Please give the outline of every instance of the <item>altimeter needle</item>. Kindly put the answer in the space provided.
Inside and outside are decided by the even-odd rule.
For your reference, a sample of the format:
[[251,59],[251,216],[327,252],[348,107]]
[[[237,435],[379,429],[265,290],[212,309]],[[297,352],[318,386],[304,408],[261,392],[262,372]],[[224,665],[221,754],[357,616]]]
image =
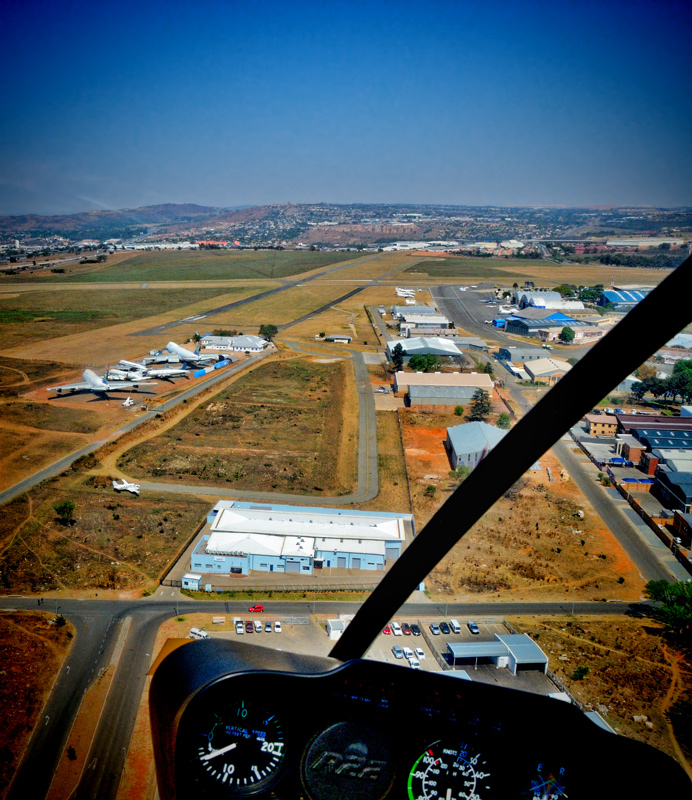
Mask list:
[[233,749],[237,746],[237,743],[233,743],[218,750],[214,750],[208,754],[199,759],[203,761],[208,761]]

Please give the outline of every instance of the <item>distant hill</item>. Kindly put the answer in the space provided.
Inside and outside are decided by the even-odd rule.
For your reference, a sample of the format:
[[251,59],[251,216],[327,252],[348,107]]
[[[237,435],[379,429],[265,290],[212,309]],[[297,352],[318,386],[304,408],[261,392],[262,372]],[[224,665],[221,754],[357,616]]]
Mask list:
[[193,204],[163,204],[130,209],[89,211],[75,214],[50,216],[30,215],[6,216],[0,217],[0,235],[25,234],[40,236],[53,235],[61,235],[73,238],[105,238],[121,235],[118,231],[134,231],[143,227],[156,226],[213,219],[221,209]]

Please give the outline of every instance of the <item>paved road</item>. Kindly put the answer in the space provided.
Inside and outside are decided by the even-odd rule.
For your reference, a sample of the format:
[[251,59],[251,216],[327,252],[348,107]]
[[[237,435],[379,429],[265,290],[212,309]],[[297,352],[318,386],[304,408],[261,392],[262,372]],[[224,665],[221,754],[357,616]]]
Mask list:
[[[140,602],[103,600],[83,601],[59,600],[60,612],[74,623],[77,631],[73,647],[53,691],[8,795],[8,800],[39,800],[45,796],[61,757],[84,691],[108,664],[122,622],[130,617],[131,622],[109,695],[86,764],[86,768],[75,797],[84,800],[113,800],[124,768],[124,761],[151,658],[156,632],[161,622],[176,615],[200,612],[247,615],[247,602],[200,602],[181,600],[177,608],[174,601],[145,600]],[[448,604],[414,603],[404,605],[398,616],[411,618],[449,616],[484,618],[519,615],[582,614],[608,615],[639,612],[647,606],[623,603],[494,603]],[[313,612],[315,603],[264,602],[272,616],[297,616]],[[357,603],[319,603],[320,613],[355,614],[361,605]],[[35,609],[35,598],[1,598],[1,609]]]

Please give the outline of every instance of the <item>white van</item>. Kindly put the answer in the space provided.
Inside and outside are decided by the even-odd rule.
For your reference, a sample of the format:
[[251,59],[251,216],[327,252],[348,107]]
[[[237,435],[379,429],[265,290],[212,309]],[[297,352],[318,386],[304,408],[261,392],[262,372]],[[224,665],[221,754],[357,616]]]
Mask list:
[[461,627],[459,623],[456,619],[451,619],[449,623],[451,629],[454,634],[460,634],[461,632]]
[[189,633],[189,638],[198,639],[211,639],[209,633],[198,628],[192,627]]

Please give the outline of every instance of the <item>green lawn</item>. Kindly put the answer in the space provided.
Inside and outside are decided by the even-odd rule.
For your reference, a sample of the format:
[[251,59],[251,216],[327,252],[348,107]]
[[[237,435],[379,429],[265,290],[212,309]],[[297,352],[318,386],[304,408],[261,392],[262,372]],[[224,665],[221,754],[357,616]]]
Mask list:
[[193,251],[143,252],[119,263],[105,264],[72,276],[61,278],[61,282],[135,282],[255,279],[259,278],[268,279],[284,278],[361,257],[361,253],[330,253],[303,251],[243,251],[203,250]]
[[502,280],[506,282],[508,278],[506,270],[513,267],[519,274],[524,269],[539,266],[547,266],[551,263],[543,260],[536,260],[504,258],[486,258],[466,257],[454,258],[450,257],[434,259],[422,262],[413,266],[403,274],[424,273],[432,277],[449,278],[467,278],[476,281],[497,281]]

